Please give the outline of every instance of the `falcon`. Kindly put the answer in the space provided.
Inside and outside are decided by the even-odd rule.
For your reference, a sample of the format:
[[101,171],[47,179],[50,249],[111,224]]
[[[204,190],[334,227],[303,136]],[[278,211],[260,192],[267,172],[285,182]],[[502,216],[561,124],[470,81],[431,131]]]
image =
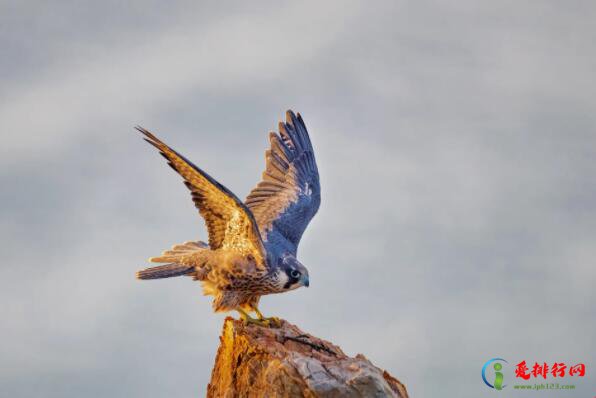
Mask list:
[[203,293],[213,297],[214,312],[237,311],[245,322],[265,326],[280,325],[277,317],[264,317],[258,307],[260,296],[287,292],[303,286],[309,287],[309,272],[297,258],[298,245],[305,229],[320,207],[320,187],[318,170],[311,141],[301,115],[289,110],[286,114],[286,122],[279,122],[279,133],[269,133],[270,148],[265,152],[266,166],[261,180],[242,203],[237,196],[183,156],[144,128],[137,126],[137,130],[144,135],[144,140],[156,147],[169,164],[183,179],[208,230],[209,242],[191,241],[175,245],[160,256],[149,258],[150,262],[163,264],[137,272],[137,278],[145,280],[184,276],[190,277],[202,284]]

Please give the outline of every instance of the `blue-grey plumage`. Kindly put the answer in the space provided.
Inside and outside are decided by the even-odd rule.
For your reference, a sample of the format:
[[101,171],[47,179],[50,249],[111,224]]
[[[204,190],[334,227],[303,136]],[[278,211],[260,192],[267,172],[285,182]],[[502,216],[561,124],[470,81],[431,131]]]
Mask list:
[[[319,176],[311,141],[301,116],[288,111],[286,115],[286,123],[279,123],[279,133],[270,133],[270,149],[266,151],[266,167],[261,180],[243,203],[229,190],[145,129],[137,127],[146,137],[146,141],[155,146],[166,159],[171,167],[184,178],[185,185],[190,189],[192,198],[206,224],[209,235],[209,245],[199,242],[189,242],[175,247],[150,261],[168,264],[146,269],[137,273],[138,279],[155,279],[174,276],[187,275],[202,282],[204,293],[214,296],[214,310],[219,311],[238,310],[246,321],[268,325],[268,318],[264,318],[258,309],[258,302],[261,295],[285,292],[303,286],[309,287],[309,276],[307,268],[297,260],[297,249],[304,230],[318,210],[320,203],[320,189]],[[253,310],[259,319],[252,318],[247,314]]]
[[307,130],[299,113],[296,117],[292,111],[288,111],[286,123],[279,123],[280,134],[270,133],[271,148],[266,153],[266,168],[261,182],[251,192],[247,197],[246,204],[255,216],[263,239],[268,250],[275,252],[289,252],[296,256],[299,242],[306,227],[318,210],[320,203],[320,187],[318,171],[314,156],[314,151]]

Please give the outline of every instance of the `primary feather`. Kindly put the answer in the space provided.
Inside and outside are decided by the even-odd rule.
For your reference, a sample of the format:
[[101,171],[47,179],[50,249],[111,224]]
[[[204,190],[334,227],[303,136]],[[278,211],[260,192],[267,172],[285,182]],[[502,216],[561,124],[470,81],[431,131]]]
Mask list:
[[206,223],[209,235],[209,243],[212,250],[220,248],[233,249],[243,253],[251,253],[262,264],[264,260],[262,241],[252,214],[242,202],[230,191],[192,163],[171,148],[147,130],[141,127],[136,127],[137,130],[146,136],[146,141],[157,148],[164,157],[168,160],[168,164],[179,174],[183,177],[185,184],[191,192],[192,199]]
[[320,203],[320,188],[319,175],[310,138],[301,116],[289,111],[286,114],[286,123],[279,123],[279,133],[270,133],[270,149],[266,151],[266,167],[261,180],[247,197],[246,204],[253,213],[258,224],[261,235],[267,243],[286,245],[295,256],[302,235],[307,226],[318,210]]

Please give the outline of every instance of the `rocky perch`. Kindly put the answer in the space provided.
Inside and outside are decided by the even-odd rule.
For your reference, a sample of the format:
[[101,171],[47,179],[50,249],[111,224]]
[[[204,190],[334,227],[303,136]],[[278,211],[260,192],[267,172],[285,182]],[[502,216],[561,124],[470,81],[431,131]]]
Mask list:
[[207,397],[391,397],[408,398],[405,386],[387,372],[376,367],[360,353],[354,358],[348,357],[338,346],[303,332],[297,327],[283,320],[280,328],[268,328],[252,325],[245,326],[243,322],[228,317],[225,321],[215,362],[207,392]]

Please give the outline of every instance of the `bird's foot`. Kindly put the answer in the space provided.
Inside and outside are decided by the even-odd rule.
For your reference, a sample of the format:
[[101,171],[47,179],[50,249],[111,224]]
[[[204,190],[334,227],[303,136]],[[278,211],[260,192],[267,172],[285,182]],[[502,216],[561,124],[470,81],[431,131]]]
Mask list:
[[[259,317],[258,318],[254,318],[249,315],[245,311],[238,309],[237,311],[240,313],[242,320],[246,326],[252,324],[263,327],[279,327],[280,322],[279,325],[272,321],[273,318],[266,318],[261,315],[263,314],[258,313]],[[274,318],[278,321],[280,319]]]
[[269,323],[270,327],[280,328],[281,326],[281,322],[280,318],[276,317],[264,317],[262,313],[257,309],[259,308],[255,308],[254,310],[259,320]]
[[246,326],[252,324],[263,327],[267,327],[267,328],[271,327],[271,324],[269,320],[263,319],[258,319],[250,317],[248,317],[242,320]]
[[265,316],[262,320],[269,323],[270,327],[279,328],[281,327],[282,323],[281,319],[277,317],[269,317],[265,318]]

